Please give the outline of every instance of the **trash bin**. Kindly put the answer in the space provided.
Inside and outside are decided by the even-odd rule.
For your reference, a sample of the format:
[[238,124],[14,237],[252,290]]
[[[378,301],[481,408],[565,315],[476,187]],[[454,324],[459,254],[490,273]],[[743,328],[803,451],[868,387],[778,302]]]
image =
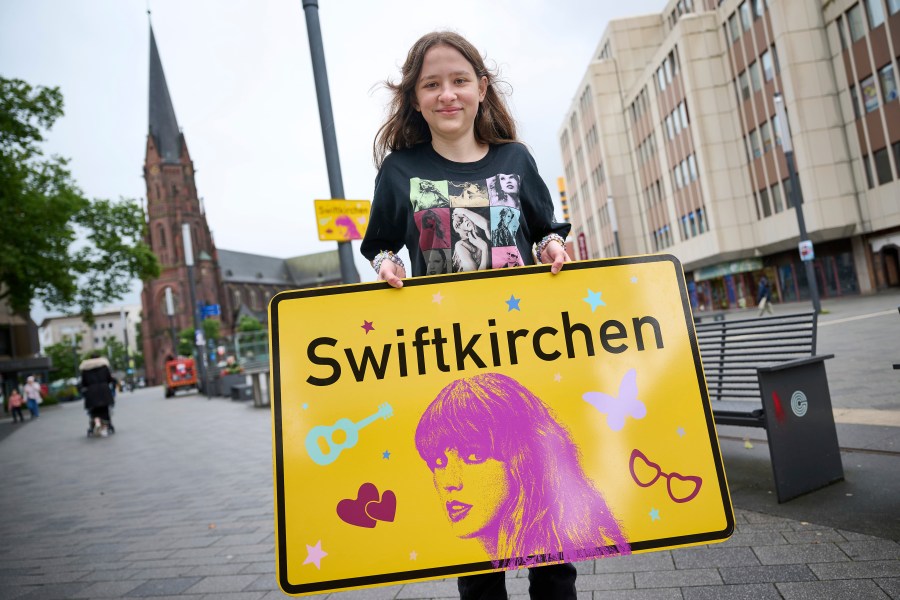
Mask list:
[[252,400],[253,396],[252,387],[247,384],[237,384],[232,386],[231,391],[231,400]]

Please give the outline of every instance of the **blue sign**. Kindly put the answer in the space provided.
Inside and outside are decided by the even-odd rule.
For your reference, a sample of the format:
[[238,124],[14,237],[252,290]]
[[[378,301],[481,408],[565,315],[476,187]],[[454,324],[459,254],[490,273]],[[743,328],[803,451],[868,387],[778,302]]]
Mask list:
[[203,318],[206,318],[220,315],[220,304],[214,304],[210,305],[209,304],[202,306],[201,311]]

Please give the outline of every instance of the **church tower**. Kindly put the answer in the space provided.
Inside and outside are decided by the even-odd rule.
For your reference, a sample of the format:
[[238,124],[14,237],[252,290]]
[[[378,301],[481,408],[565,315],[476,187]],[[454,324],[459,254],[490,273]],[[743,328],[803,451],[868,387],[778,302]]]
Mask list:
[[[217,253],[195,185],[194,168],[184,136],[179,129],[151,25],[150,31],[149,94],[149,132],[147,137],[144,170],[146,189],[147,242],[160,261],[161,269],[159,278],[146,282],[142,292],[142,327],[146,377],[149,385],[161,384],[165,379],[164,364],[167,357],[178,355],[171,334],[194,326],[187,266],[185,260],[182,226],[187,223],[191,232],[197,305],[220,305],[221,276],[218,265]],[[174,315],[170,317],[167,310],[166,288],[171,288],[174,302]],[[222,335],[230,333],[223,322]]]

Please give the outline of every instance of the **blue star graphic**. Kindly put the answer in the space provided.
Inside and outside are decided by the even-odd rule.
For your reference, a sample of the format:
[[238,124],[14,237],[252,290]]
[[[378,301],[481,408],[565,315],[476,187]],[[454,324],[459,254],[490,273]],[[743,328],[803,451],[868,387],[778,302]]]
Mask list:
[[519,303],[521,301],[520,297],[519,299],[515,298],[514,293],[509,300],[505,301],[508,305],[508,312],[515,310],[520,310]]
[[386,459],[386,460],[390,458],[390,452],[386,450],[386,451],[383,452],[383,458]]
[[601,298],[602,292],[594,292],[588,288],[588,296],[582,300],[586,302],[591,305],[592,312],[594,312],[597,306],[606,306],[605,302]]
[[686,432],[683,427],[678,427],[677,432],[677,434],[681,437],[683,437],[686,433]]
[[660,517],[658,509],[654,508],[653,507],[649,513],[650,518],[651,516],[651,521],[660,520]]

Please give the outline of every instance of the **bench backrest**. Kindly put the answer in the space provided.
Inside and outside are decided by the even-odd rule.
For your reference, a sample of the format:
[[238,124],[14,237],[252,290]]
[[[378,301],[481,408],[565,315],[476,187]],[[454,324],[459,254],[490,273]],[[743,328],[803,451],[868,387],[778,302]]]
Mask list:
[[695,328],[701,357],[711,400],[759,399],[757,368],[782,363],[790,360],[816,355],[817,313],[811,312],[791,315],[696,323]]

